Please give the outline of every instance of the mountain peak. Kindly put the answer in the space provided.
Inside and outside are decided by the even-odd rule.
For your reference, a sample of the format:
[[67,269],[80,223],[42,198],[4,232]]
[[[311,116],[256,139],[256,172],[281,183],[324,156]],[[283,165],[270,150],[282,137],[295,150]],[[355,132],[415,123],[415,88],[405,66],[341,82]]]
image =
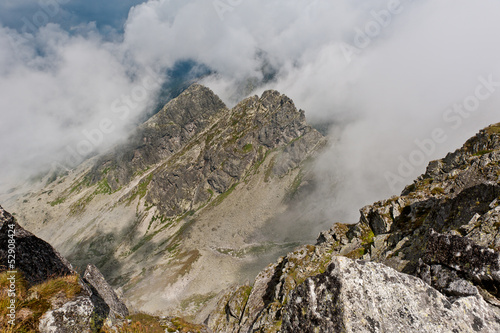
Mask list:
[[227,108],[220,98],[208,88],[202,85],[195,83],[189,87],[177,97],[170,101],[154,116],[145,123],[148,127],[167,125],[171,123],[181,126],[185,126],[191,122],[195,122],[198,127],[211,116]]

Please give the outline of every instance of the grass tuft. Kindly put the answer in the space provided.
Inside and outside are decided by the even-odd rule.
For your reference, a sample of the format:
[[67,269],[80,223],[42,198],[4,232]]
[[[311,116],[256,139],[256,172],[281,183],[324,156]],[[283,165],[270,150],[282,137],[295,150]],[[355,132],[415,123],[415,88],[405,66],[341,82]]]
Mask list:
[[8,278],[12,275],[7,272],[2,272],[0,275],[0,319],[0,332],[25,332],[25,333],[38,332],[38,325],[40,317],[52,307],[51,303],[55,298],[64,299],[72,299],[81,292],[81,287],[78,282],[80,278],[76,275],[70,275],[63,277],[54,278],[29,288],[21,273],[15,274],[16,296],[16,316],[15,325],[9,325],[7,318],[8,311],[7,307],[11,299],[8,294],[9,284]]

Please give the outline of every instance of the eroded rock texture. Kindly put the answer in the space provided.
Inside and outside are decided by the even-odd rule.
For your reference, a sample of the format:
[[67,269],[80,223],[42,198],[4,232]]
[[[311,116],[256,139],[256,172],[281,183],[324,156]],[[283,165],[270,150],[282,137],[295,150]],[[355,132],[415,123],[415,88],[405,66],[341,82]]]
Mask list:
[[360,260],[355,261],[344,257],[335,257],[325,273],[309,278],[293,292],[284,312],[281,332],[444,332],[495,332],[500,330],[500,313],[498,308],[489,306],[480,296],[470,296],[451,302],[444,296],[418,278],[398,272],[384,265]]

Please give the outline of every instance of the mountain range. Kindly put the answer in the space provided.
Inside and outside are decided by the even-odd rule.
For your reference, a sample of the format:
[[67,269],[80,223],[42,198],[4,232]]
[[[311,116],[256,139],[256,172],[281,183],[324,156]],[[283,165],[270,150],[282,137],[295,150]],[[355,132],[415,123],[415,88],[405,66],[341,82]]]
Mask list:
[[[87,266],[82,281],[95,281],[102,277],[101,284],[84,283],[86,303],[80,317],[84,331],[126,327],[128,312],[157,314],[155,325],[169,332],[465,332],[500,332],[500,124],[492,125],[480,131],[459,149],[440,160],[430,162],[425,173],[399,195],[361,208],[359,222],[355,224],[336,223],[313,239],[317,224],[307,200],[320,180],[314,173],[314,160],[328,144],[326,137],[306,123],[304,111],[297,109],[289,98],[275,91],[247,98],[230,109],[208,88],[195,83],[130,134],[129,138],[106,153],[92,157],[70,172],[49,173],[10,191],[1,197],[2,206],[15,216],[2,211],[2,230],[14,220],[43,240],[29,240],[49,249],[41,256],[64,263],[60,269],[41,277],[26,268],[25,275],[38,277],[27,288],[50,279],[49,275],[72,276]],[[51,311],[67,313],[67,304],[77,302],[69,297],[68,302],[51,306]],[[26,267],[42,262],[25,255]],[[37,329],[48,331],[48,314]],[[191,324],[169,316],[183,317],[198,324]],[[89,324],[94,316],[100,323],[98,328]]]
[[17,215],[26,228],[50,243],[77,267],[85,267],[89,263],[95,264],[113,285],[120,290],[133,308],[154,313],[167,309],[178,314],[199,314],[200,308],[233,283],[251,280],[266,264],[299,245],[305,235],[294,237],[274,236],[282,225],[273,229],[273,223],[281,223],[294,224],[287,213],[314,182],[310,169],[312,159],[326,143],[326,138],[306,123],[303,111],[297,109],[289,98],[275,91],[267,91],[260,97],[249,97],[230,109],[208,88],[195,83],[134,131],[127,140],[110,151],[87,160],[74,171],[48,175],[9,194],[4,206]]

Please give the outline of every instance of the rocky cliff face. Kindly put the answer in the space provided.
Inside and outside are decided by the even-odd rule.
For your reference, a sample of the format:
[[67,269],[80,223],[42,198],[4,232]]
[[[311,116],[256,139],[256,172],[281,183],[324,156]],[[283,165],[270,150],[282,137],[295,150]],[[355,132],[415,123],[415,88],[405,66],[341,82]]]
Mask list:
[[499,300],[500,274],[499,230],[500,166],[500,125],[493,125],[481,131],[460,149],[441,160],[431,162],[425,174],[420,177],[399,196],[362,208],[360,222],[354,225],[335,224],[330,230],[321,233],[315,246],[305,246],[287,255],[260,273],[254,283],[228,293],[220,299],[217,310],[210,315],[208,323],[216,332],[403,332],[497,332],[500,324]]
[[297,109],[289,98],[275,91],[267,91],[261,96],[251,96],[229,110],[209,88],[195,84],[165,106],[161,111],[135,130],[129,140],[108,153],[85,162],[78,169],[59,177],[48,185],[40,183],[40,189],[18,190],[7,201],[29,228],[52,243],[77,267],[84,267],[89,262],[95,264],[113,285],[120,288],[133,307],[150,312],[178,311],[179,315],[200,314],[198,310],[216,299],[217,293],[230,285],[250,279],[269,262],[294,248],[298,243],[280,241],[265,232],[276,218],[293,207],[293,200],[314,183],[309,162],[325,144],[323,136],[306,123],[303,111]]

